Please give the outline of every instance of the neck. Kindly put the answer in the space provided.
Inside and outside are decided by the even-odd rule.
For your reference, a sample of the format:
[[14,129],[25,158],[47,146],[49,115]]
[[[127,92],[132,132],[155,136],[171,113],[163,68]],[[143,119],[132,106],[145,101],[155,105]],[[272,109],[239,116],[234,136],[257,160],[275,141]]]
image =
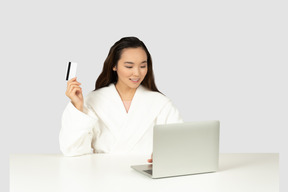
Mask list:
[[118,93],[123,101],[130,101],[132,100],[134,95],[136,91],[136,88],[131,88],[127,86],[123,86],[117,82],[115,86]]

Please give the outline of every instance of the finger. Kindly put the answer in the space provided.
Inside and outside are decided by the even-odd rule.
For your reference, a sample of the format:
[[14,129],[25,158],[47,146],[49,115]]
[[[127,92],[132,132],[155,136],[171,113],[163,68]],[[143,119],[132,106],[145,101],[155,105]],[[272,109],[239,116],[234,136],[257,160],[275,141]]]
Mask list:
[[76,102],[80,99],[81,101],[83,97],[82,96],[82,89],[80,88],[74,88],[71,92],[69,96],[68,96],[72,102]]
[[76,81],[77,77],[75,77],[67,81],[67,84],[72,82],[75,81]]
[[74,84],[81,85],[81,83],[75,80],[76,81],[67,82],[67,87],[69,87],[71,85],[76,85]]
[[80,86],[76,85],[71,85],[70,88],[70,93],[72,93],[72,94],[76,92],[74,91],[75,89],[78,90],[82,90],[82,88]]
[[67,82],[67,86],[73,82],[77,82],[80,83],[77,81],[77,77],[75,77],[73,78],[68,81]]
[[69,89],[73,86],[80,86],[82,84],[76,81],[74,82],[72,82],[67,85],[67,89]]
[[72,91],[75,89],[81,88],[77,85],[72,85],[68,87],[66,93],[66,95],[69,97],[71,97],[76,93]]
[[69,87],[73,85],[81,86],[80,85],[82,84],[76,81],[74,82],[72,82],[67,85],[67,87]]
[[82,94],[82,88],[81,87],[77,87],[72,90],[72,94],[75,95]]
[[151,158],[147,160],[150,164],[151,163],[153,162],[153,152],[151,155]]

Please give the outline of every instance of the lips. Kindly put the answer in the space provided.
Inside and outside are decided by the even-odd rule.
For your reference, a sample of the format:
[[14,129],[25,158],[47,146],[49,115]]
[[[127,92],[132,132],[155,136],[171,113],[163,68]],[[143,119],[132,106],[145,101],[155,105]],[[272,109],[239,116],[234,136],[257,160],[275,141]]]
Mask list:
[[130,78],[131,81],[136,83],[140,81],[140,78],[137,78],[133,79],[135,78]]

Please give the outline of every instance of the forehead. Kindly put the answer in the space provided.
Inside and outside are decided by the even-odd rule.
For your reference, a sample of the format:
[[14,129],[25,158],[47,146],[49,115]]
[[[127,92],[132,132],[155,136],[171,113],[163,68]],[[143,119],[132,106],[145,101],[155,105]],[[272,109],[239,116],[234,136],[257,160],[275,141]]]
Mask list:
[[120,57],[120,60],[127,60],[136,61],[140,60],[142,61],[147,60],[147,56],[146,53],[143,48],[139,47],[137,48],[127,48],[123,49]]

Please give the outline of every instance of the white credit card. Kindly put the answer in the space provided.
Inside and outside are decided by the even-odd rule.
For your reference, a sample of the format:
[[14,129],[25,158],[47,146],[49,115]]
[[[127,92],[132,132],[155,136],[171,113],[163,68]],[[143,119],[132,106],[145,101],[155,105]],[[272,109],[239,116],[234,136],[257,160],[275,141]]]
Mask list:
[[76,76],[77,64],[78,63],[73,62],[69,62],[67,66],[66,75],[66,81],[68,81]]

